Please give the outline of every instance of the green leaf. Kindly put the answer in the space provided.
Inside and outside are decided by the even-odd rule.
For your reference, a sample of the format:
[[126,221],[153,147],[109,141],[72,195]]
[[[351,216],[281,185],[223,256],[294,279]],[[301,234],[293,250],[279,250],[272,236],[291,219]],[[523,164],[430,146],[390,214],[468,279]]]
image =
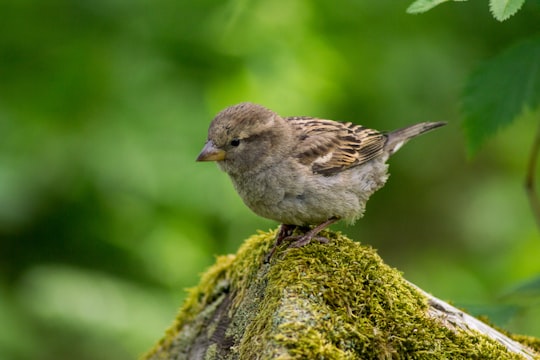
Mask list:
[[503,21],[507,19],[513,15],[521,8],[525,1],[526,0],[490,0],[490,10],[494,17],[499,21]]
[[[447,2],[452,0],[417,0],[416,0],[407,8],[406,12],[410,14],[416,14],[423,13],[433,8],[442,3]],[[453,0],[454,1],[468,1],[466,0]]]
[[451,1],[449,0],[417,0],[411,4],[407,9],[406,12],[410,14],[416,14],[425,12],[444,2]]
[[528,107],[533,110],[540,104],[540,37],[537,36],[513,46],[481,66],[470,76],[466,85],[463,97],[464,128],[467,139],[469,153],[472,154],[477,151],[483,142],[497,131],[515,120]]

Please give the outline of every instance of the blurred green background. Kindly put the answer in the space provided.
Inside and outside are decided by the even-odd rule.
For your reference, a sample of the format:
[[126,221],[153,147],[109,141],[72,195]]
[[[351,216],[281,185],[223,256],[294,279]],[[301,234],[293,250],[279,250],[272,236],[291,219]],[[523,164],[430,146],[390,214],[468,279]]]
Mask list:
[[478,314],[489,314],[495,323],[513,332],[540,337],[540,290],[534,285],[528,296],[511,291],[540,273],[540,237],[523,188],[525,169],[539,114],[530,113],[486,143],[478,154],[468,160],[460,124],[460,95],[468,75],[480,64],[516,41],[540,30],[540,2],[528,1],[523,10],[503,24],[493,20],[484,1],[445,4],[423,15],[406,15],[407,1],[357,1],[260,0],[254,1],[84,0],[0,0],[0,359],[133,359],[151,347],[172,321],[185,294],[184,289],[197,284],[199,274],[213,262],[216,254],[234,253],[248,235],[278,226],[251,213],[236,195],[227,176],[212,164],[194,161],[205,140],[208,124],[219,109],[243,101],[259,102],[283,115],[308,115],[355,122],[384,131],[420,121],[446,120],[449,126],[411,142],[391,160],[391,177],[385,188],[372,197],[365,217],[354,226],[334,225],[356,240],[375,246],[387,263],[403,271],[406,278],[434,295]]

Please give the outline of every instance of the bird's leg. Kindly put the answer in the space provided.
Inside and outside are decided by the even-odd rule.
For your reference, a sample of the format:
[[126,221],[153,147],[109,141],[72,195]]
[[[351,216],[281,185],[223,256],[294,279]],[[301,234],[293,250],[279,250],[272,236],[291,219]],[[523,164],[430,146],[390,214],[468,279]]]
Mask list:
[[295,241],[290,244],[289,247],[296,247],[298,248],[306,245],[314,238],[321,242],[325,243],[329,240],[321,236],[317,236],[319,232],[340,219],[336,218],[338,217],[333,217],[316,226],[312,229],[307,232],[303,235],[296,237],[289,237],[289,239],[294,238]]
[[297,226],[296,225],[282,224],[281,223],[280,229],[276,237],[276,239],[273,246],[269,252],[265,257],[264,263],[268,263],[270,259],[276,250],[279,245],[286,239],[290,237]]
[[[327,238],[321,236],[317,236],[319,232],[340,219],[335,216],[316,226],[312,230],[308,227],[286,224],[281,224],[279,231],[273,246],[265,257],[264,263],[268,263],[279,245],[280,245],[286,240],[290,240],[294,241],[288,247],[301,247],[307,245],[313,238],[323,243],[329,242]],[[299,228],[305,232],[303,235],[293,236],[293,231],[297,228]]]

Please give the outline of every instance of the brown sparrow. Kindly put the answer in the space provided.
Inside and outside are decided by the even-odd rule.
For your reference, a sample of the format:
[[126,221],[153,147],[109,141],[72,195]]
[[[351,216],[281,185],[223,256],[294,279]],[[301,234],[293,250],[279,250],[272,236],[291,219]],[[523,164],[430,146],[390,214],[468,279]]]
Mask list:
[[[249,103],[240,103],[219,112],[210,125],[206,143],[196,161],[216,161],[219,168],[229,175],[236,190],[248,207],[260,216],[282,223],[274,246],[267,256],[267,262],[279,244],[286,240],[293,240],[290,246],[299,247],[306,245],[314,238],[324,243],[328,240],[316,235],[324,228],[341,219],[352,223],[363,215],[366,203],[370,196],[384,185],[388,177],[386,160],[410,139],[445,124],[444,122],[423,122],[390,132],[381,132],[348,122],[345,123],[309,117],[283,117],[260,105]],[[292,236],[293,230],[298,227],[305,228],[302,235]]]

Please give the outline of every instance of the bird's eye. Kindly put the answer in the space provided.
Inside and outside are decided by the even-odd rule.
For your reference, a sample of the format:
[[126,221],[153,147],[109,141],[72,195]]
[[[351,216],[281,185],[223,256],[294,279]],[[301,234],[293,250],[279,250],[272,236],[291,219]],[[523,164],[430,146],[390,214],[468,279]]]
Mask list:
[[240,142],[240,140],[235,138],[236,139],[231,140],[230,145],[235,147],[239,146]]

